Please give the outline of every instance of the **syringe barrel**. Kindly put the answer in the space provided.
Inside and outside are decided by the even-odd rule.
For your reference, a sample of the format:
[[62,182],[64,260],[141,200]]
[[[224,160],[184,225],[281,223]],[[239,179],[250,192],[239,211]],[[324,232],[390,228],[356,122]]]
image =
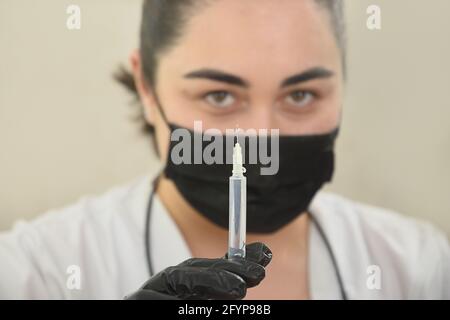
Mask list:
[[246,231],[246,176],[234,176],[234,175],[229,178],[229,241],[228,256],[229,258],[238,257],[245,258]]

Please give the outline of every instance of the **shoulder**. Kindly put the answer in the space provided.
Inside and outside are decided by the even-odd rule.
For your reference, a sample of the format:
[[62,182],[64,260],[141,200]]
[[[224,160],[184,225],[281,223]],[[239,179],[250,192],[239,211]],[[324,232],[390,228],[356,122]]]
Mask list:
[[331,193],[320,192],[314,201],[315,215],[327,225],[327,220],[340,221],[337,223],[348,231],[352,230],[357,234],[364,234],[365,238],[375,237],[378,241],[388,242],[395,244],[409,251],[414,250],[419,251],[420,247],[427,244],[427,241],[434,240],[447,241],[442,232],[426,221],[406,216],[391,210],[370,205],[359,202]]
[[146,176],[142,176],[121,185],[115,186],[106,191],[101,194],[83,196],[77,201],[70,205],[57,209],[50,210],[31,222],[32,226],[46,228],[52,225],[64,224],[73,225],[77,223],[83,224],[87,222],[92,223],[92,225],[105,226],[105,222],[118,219],[119,220],[126,219],[140,226],[142,215],[137,214],[139,209],[144,207],[146,194],[150,192],[150,177]]
[[[429,223],[421,220],[405,216],[393,211],[357,202],[332,193],[320,192],[315,199],[311,207],[311,211],[322,226],[330,241],[337,251],[342,264],[346,266],[348,276],[353,281],[351,290],[365,292],[367,296],[374,296],[397,298],[414,298],[441,297],[450,295],[444,283],[448,283],[449,277],[445,271],[450,268],[450,251],[447,238],[442,232]],[[383,276],[384,291],[367,292],[367,282],[370,266],[378,266]]]
[[111,188],[103,193],[96,195],[89,195],[81,197],[78,201],[64,207],[50,210],[28,222],[20,221],[14,227],[13,231],[32,230],[48,237],[58,237],[64,234],[63,238],[69,240],[68,235],[88,236],[92,236],[92,240],[99,240],[100,235],[106,235],[126,229],[130,231],[137,232],[142,228],[143,224],[146,196],[150,191],[150,177],[144,176]]
[[[102,194],[83,197],[74,204],[58,209],[51,210],[30,221],[18,221],[11,230],[0,235],[0,255],[6,264],[11,266],[9,271],[28,283],[35,282],[45,286],[35,298],[49,297],[66,298],[119,298],[127,282],[133,287],[143,282],[140,276],[146,273],[144,264],[143,234],[147,196],[151,189],[151,176],[142,176],[122,185],[110,189]],[[69,291],[66,287],[67,270],[71,266],[78,266],[85,279],[96,279],[95,283],[110,283],[110,287],[95,287],[86,285],[82,290]],[[127,277],[119,277],[120,274],[129,273],[130,268],[136,270]],[[110,279],[123,279],[123,283],[110,281]],[[6,270],[1,270],[0,277],[6,276]],[[26,287],[16,283],[17,289]],[[20,262],[21,268],[13,268]]]

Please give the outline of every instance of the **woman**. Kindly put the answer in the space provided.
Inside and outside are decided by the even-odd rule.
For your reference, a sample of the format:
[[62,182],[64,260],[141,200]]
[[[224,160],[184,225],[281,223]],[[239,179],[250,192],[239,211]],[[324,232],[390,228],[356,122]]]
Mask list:
[[[241,299],[381,299],[386,298],[417,299],[450,297],[450,254],[447,239],[431,226],[385,210],[356,203],[338,196],[317,191],[331,179],[333,168],[333,147],[340,123],[345,71],[345,53],[342,2],[334,0],[279,1],[201,0],[183,0],[163,1],[147,0],[144,5],[140,49],[131,54],[133,81],[124,73],[118,77],[130,88],[136,90],[165,170],[154,180],[146,177],[97,198],[88,198],[73,206],[47,215],[31,223],[18,225],[12,231],[1,236],[0,245],[1,274],[0,293],[2,297],[21,298],[123,298],[126,294],[129,299]],[[267,179],[249,170],[247,238],[246,258],[229,259],[224,254],[227,247],[226,209],[228,205],[222,166],[199,164],[177,166],[170,155],[175,148],[173,136],[174,130],[184,128],[195,135],[194,122],[200,119],[203,130],[214,128],[223,134],[229,129],[279,129],[279,171]],[[275,190],[263,185],[264,181],[275,183]]]

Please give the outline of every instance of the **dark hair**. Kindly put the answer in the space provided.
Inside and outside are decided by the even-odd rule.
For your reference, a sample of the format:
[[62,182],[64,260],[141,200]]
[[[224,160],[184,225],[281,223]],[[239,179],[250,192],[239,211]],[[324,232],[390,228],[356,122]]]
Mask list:
[[[194,14],[196,10],[215,0],[144,0],[142,14],[142,19],[140,33],[140,48],[142,63],[142,70],[146,81],[152,88],[156,87],[157,80],[156,78],[159,56],[174,46],[182,33],[183,28],[190,16]],[[344,15],[343,0],[314,0],[319,6],[327,10],[329,13],[330,20],[338,46],[341,52],[344,71],[345,75],[346,39],[346,35]],[[139,102],[139,98],[133,76],[125,67],[121,66],[114,74],[114,78],[132,93],[135,99],[134,104],[139,106],[139,113],[138,117],[143,123],[143,131],[152,133],[154,129],[151,125],[146,122],[143,116],[143,110]]]

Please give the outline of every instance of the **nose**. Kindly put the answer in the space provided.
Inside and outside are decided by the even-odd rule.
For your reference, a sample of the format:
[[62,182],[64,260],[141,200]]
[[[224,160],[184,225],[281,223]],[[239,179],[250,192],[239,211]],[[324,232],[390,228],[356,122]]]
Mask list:
[[245,127],[250,128],[257,130],[264,129],[279,129],[276,119],[276,114],[275,107],[271,105],[266,104],[264,105],[256,105],[249,108],[249,111],[245,118],[243,117],[241,118],[244,125],[244,118],[245,120]]

